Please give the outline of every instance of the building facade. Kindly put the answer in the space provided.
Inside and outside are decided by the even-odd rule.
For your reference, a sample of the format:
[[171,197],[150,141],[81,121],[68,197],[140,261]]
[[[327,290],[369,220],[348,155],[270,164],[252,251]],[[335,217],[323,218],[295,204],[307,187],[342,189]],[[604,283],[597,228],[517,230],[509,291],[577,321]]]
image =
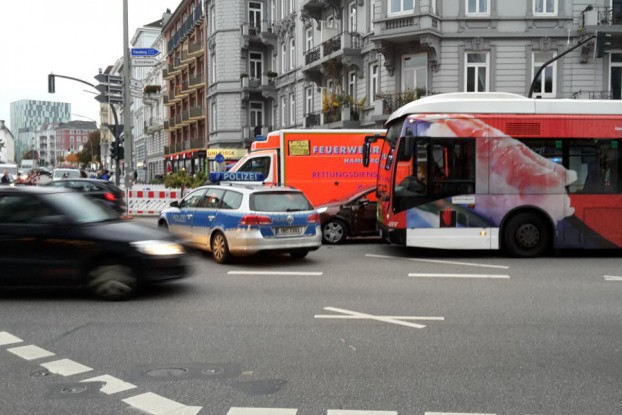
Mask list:
[[13,134],[5,124],[5,120],[0,120],[0,163],[11,164],[15,163],[15,140]]
[[22,100],[10,103],[10,123],[15,139],[15,157],[17,164],[23,158],[25,153],[36,149],[37,141],[36,133],[42,125],[55,122],[68,122],[71,118],[71,104],[67,103],[32,100]]
[[61,160],[68,154],[63,150],[62,146],[56,146],[56,133],[55,129],[62,123],[48,123],[43,125],[36,131],[37,143],[37,147],[39,154],[39,166],[55,168],[59,163],[59,160]]
[[89,142],[89,134],[98,130],[96,123],[91,121],[81,121],[77,120],[59,124],[54,130],[54,141],[55,153],[65,159],[69,154],[80,152],[85,145]]

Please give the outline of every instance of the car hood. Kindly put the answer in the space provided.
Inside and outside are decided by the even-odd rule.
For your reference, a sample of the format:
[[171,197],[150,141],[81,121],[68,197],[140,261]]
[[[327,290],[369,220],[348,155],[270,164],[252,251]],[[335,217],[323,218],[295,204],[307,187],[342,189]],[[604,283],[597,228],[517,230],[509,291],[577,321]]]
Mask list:
[[173,236],[158,229],[151,228],[128,221],[118,221],[103,222],[85,225],[85,229],[91,236],[110,241],[127,242],[150,240],[176,240]]

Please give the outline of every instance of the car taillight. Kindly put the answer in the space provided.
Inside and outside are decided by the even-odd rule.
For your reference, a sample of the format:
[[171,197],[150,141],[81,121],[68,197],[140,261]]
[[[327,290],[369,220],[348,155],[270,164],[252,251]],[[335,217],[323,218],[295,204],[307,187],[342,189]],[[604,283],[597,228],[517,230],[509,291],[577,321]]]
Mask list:
[[307,221],[309,223],[320,223],[320,215],[317,213],[315,213],[308,216]]
[[104,198],[108,201],[113,202],[117,200],[117,198],[114,194],[110,192],[106,192],[104,195]]
[[267,216],[255,215],[246,215],[241,219],[240,224],[240,225],[249,226],[268,225],[272,224],[272,222],[271,218]]

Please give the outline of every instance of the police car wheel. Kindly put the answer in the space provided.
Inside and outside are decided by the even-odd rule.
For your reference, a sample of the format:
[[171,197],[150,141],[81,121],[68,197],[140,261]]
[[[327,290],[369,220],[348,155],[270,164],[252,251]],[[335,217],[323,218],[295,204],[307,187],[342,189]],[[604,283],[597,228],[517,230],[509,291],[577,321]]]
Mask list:
[[220,232],[218,232],[213,235],[211,242],[211,249],[214,260],[218,263],[221,264],[227,263],[230,259],[231,255],[228,246],[225,235]]

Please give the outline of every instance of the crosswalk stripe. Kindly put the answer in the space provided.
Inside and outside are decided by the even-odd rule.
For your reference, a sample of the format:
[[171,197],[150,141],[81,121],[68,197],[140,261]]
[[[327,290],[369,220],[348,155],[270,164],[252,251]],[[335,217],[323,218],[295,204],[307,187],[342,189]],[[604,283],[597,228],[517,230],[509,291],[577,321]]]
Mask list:
[[250,408],[232,407],[227,413],[227,415],[296,415],[298,409],[286,408]]
[[504,279],[508,279],[511,277],[506,274],[471,274],[437,273],[409,273],[407,276],[417,278],[471,278]]
[[0,333],[0,346],[2,345],[6,345],[23,342],[23,340],[5,331],[1,332]]
[[55,353],[46,350],[34,345],[30,345],[26,346],[21,346],[8,349],[6,350],[26,360],[33,360],[45,357],[54,356]]
[[87,379],[80,381],[81,382],[102,382],[106,384],[99,390],[108,395],[114,394],[120,392],[136,388],[136,386],[130,383],[121,380],[112,376],[108,375],[104,375]]
[[175,401],[163,397],[152,392],[148,392],[125,399],[121,400],[133,407],[153,415],[184,415],[197,414],[203,407],[190,407]]
[[55,361],[40,364],[47,369],[52,373],[58,374],[64,376],[69,376],[86,372],[93,370],[91,368],[76,362],[69,359],[63,359]]
[[615,276],[605,275],[604,277],[605,281],[622,281],[622,277],[620,276]]

